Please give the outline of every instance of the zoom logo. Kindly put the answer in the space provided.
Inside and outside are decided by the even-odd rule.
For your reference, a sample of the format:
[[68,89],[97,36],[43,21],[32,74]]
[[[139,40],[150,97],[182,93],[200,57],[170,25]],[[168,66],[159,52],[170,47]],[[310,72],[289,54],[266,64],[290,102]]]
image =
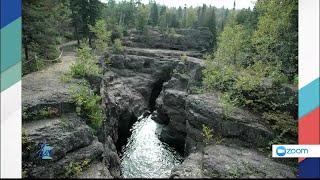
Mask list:
[[282,146],[279,146],[276,150],[277,155],[280,156],[284,156],[286,153],[286,148]]
[[277,158],[304,158],[302,157],[309,158],[316,158],[320,157],[320,144],[314,145],[293,145],[287,144],[289,145],[272,145],[272,157]]
[[278,146],[276,150],[276,154],[281,157],[285,156],[286,155],[304,155],[308,154],[308,149],[304,148],[287,148],[289,147],[285,148],[284,146]]

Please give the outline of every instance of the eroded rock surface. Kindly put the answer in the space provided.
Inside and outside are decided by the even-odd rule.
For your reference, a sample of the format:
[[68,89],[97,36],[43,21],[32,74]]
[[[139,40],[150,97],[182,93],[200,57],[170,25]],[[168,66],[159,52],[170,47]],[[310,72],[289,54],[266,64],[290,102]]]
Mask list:
[[[61,77],[65,74],[70,73],[70,67],[75,61],[75,53],[68,52],[63,55],[61,61],[46,69],[26,75],[22,79],[22,95],[23,117],[23,165],[23,176],[31,178],[53,178],[74,176],[73,171],[85,162],[87,163],[85,167],[81,167],[83,171],[93,171],[88,167],[94,162],[99,164],[101,174],[96,176],[105,178],[118,177],[119,171],[119,163],[113,163],[120,161],[115,148],[109,148],[115,145],[113,141],[100,142],[91,128],[87,125],[86,120],[77,115],[75,105],[71,98],[71,87],[77,85],[81,80],[71,78],[69,82],[64,82]],[[53,147],[51,156],[53,160],[44,160],[38,157],[42,143]]]
[[142,35],[139,31],[135,30],[131,30],[128,32],[129,36],[125,38],[124,44],[129,47],[152,48],[168,49],[177,50],[183,50],[181,51],[193,50],[205,52],[211,51],[213,38],[212,34],[208,28],[186,29],[176,29],[175,34],[167,35],[160,33],[160,31],[154,28],[150,28],[146,34]]
[[185,160],[181,165],[172,170],[171,177],[176,178],[294,178],[297,176],[295,175],[296,171],[295,168],[282,164],[276,163],[270,158],[254,150],[246,148],[238,147],[233,147],[222,145],[211,145],[204,148],[203,152],[191,153]]

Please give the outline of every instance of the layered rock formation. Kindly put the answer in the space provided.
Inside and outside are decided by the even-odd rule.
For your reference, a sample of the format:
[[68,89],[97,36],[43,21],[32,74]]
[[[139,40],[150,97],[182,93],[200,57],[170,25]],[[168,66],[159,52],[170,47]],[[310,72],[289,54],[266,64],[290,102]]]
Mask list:
[[[259,115],[242,108],[237,108],[227,118],[218,99],[218,91],[204,94],[197,94],[201,86],[203,61],[197,58],[201,53],[194,50],[201,50],[199,43],[191,47],[186,46],[182,48],[174,43],[163,46],[160,42],[166,42],[165,36],[159,35],[157,31],[151,31],[155,34],[152,40],[153,45],[143,41],[143,36],[134,33],[126,39],[125,43],[128,47],[125,55],[111,55],[111,70],[105,76],[105,85],[113,107],[110,111],[114,120],[110,125],[110,130],[117,131],[115,134],[121,135],[123,130],[129,135],[130,124],[146,110],[153,110],[153,120],[164,125],[159,138],[163,141],[177,148],[180,152],[184,152],[187,157],[180,167],[173,170],[172,177],[227,177],[231,175],[226,172],[232,171],[230,167],[220,171],[220,167],[207,165],[207,161],[213,164],[220,163],[222,167],[240,165],[236,156],[229,157],[225,154],[219,155],[211,153],[216,149],[227,149],[230,154],[234,153],[251,166],[255,166],[262,173],[247,173],[247,169],[239,169],[240,177],[294,177],[295,169],[275,162],[265,154],[259,152],[258,149],[267,147],[269,142],[274,138],[274,132],[262,119]],[[204,125],[212,129],[215,135],[222,138],[224,143],[220,145],[206,147],[203,153],[204,138],[202,134]],[[189,56],[185,62],[180,59],[180,55],[185,53]],[[291,97],[293,91],[287,91],[282,96]],[[278,171],[273,172],[268,166],[279,167]],[[265,161],[267,165],[257,165],[258,161]],[[147,46],[155,48],[168,48],[166,49],[146,49]],[[188,49],[193,51],[176,51],[171,49],[184,50]],[[189,169],[189,175],[185,175],[185,169]],[[118,140],[124,138],[118,136],[113,139]],[[152,102],[155,98],[155,109]],[[204,44],[202,49],[207,49]],[[249,157],[250,153],[254,157]]]
[[[202,28],[195,30],[176,30],[177,34],[171,37],[160,34],[157,30],[152,30],[146,35],[141,35],[133,30],[125,39],[125,45],[129,46],[124,54],[112,54],[109,58],[111,62],[110,66],[101,78],[89,77],[88,80],[102,97],[102,105],[104,113],[103,127],[95,134],[87,124],[85,119],[78,117],[75,112],[75,107],[70,98],[69,89],[70,85],[77,83],[77,80],[72,80],[70,84],[60,82],[59,76],[67,71],[74,58],[74,54],[69,55],[59,64],[42,72],[29,74],[23,78],[23,105],[27,114],[32,114],[32,118],[28,117],[24,125],[28,139],[23,151],[24,170],[29,177],[62,177],[65,172],[65,168],[72,162],[90,161],[90,166],[84,169],[83,177],[111,178],[120,176],[120,161],[118,153],[130,135],[130,128],[139,117],[152,113],[153,120],[164,125],[163,129],[159,131],[159,138],[186,155],[185,161],[173,170],[171,177],[190,178],[213,177],[293,177],[295,172],[291,167],[275,162],[264,154],[258,152],[258,148],[267,146],[269,141],[274,138],[274,133],[261,119],[259,115],[242,108],[238,108],[226,117],[216,92],[198,94],[201,87],[203,65],[202,53],[210,50],[212,36],[208,30]],[[47,143],[55,148],[55,155],[52,161],[40,161],[35,159],[35,154],[39,148],[41,143]],[[219,145],[205,145],[203,135],[203,125],[212,129],[216,137],[224,142]],[[38,115],[42,108],[51,109],[55,117],[43,118]],[[285,98],[292,95],[292,93],[285,93],[281,96]],[[186,61],[181,60],[182,53],[187,55]]]
[[204,52],[209,52],[212,48],[212,44],[213,36],[211,32],[210,32],[208,28],[202,28],[200,27],[196,29],[175,29],[175,34],[162,34],[158,29],[152,28],[148,29],[147,33],[143,34],[136,30],[129,30],[128,35],[125,39],[124,45],[132,47],[149,48],[155,48],[166,49],[187,51],[194,50]]
[[190,154],[182,164],[181,166],[175,167],[172,171],[171,178],[295,178],[296,176],[292,167],[282,164],[277,163],[254,150],[240,147],[236,147],[221,145],[212,145],[204,148],[203,152],[195,152]]
[[[61,80],[62,75],[70,72],[70,67],[75,59],[75,53],[66,53],[62,58],[61,63],[58,63],[47,69],[29,74],[22,78],[22,92],[23,120],[23,158],[23,176],[31,178],[49,178],[66,177],[81,167],[83,172],[78,176],[109,178],[116,177],[120,174],[119,163],[120,161],[114,145],[112,141],[108,141],[100,142],[91,128],[86,123],[87,120],[78,116],[76,112],[76,107],[71,98],[70,92],[70,88],[83,80],[72,79],[68,83]],[[52,152],[52,160],[45,160],[38,158],[40,149],[43,143],[54,148]],[[85,162],[85,167],[80,166]]]

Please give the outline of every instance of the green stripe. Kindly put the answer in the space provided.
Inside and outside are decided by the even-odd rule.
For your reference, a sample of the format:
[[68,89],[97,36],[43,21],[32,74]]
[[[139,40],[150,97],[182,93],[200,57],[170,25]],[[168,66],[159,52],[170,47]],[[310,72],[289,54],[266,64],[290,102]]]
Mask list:
[[21,17],[16,20],[5,27],[1,29],[1,49],[0,53],[1,61],[1,72],[3,72],[20,61],[21,61]]
[[18,62],[17,64],[11,67],[5,71],[1,73],[1,92],[2,92],[13,85],[21,80],[21,62]]

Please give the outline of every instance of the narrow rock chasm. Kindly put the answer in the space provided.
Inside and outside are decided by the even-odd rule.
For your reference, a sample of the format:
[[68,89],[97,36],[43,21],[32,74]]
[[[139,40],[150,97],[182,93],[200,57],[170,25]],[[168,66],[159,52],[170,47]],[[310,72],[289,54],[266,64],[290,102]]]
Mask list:
[[150,112],[153,112],[156,108],[156,100],[160,94],[162,90],[163,84],[165,81],[161,79],[157,81],[153,84],[152,89],[152,90],[149,100],[149,108]]
[[135,122],[136,122],[138,118],[133,114],[132,113],[130,114],[127,110],[125,113],[121,114],[119,121],[118,130],[118,139],[116,143],[116,148],[119,153],[121,153],[122,147],[127,144],[127,141],[129,137],[130,137],[132,132],[130,130]]

